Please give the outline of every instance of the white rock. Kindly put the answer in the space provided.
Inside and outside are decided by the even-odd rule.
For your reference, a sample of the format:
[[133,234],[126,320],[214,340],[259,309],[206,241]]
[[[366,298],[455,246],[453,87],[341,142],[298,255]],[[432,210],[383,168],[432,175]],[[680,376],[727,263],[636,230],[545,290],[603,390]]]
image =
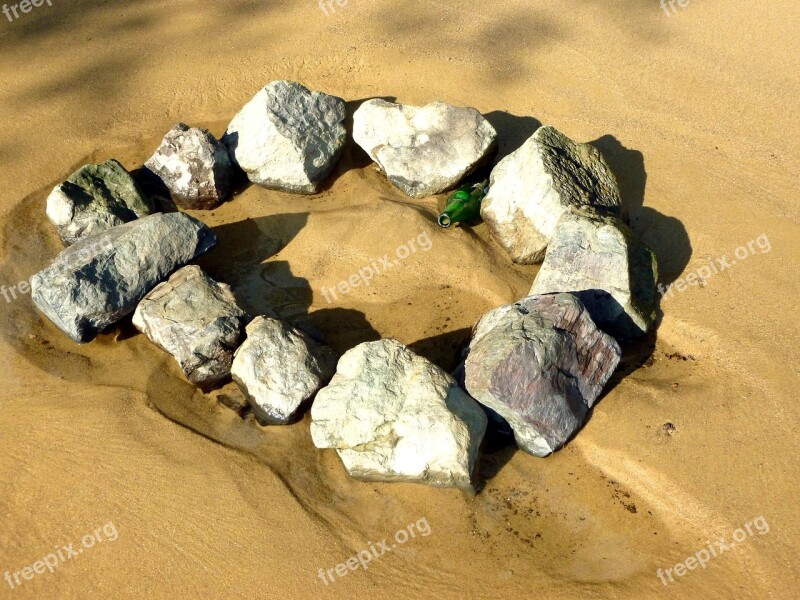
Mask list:
[[243,339],[248,316],[238,305],[228,285],[216,282],[194,264],[178,270],[166,281],[156,286],[138,305],[133,316],[133,325],[154,343],[174,357],[190,381],[205,391],[209,391],[229,377],[234,352]]
[[498,163],[491,175],[489,192],[482,205],[481,214],[495,238],[516,263],[527,264],[541,262],[558,220],[567,208],[589,205],[617,216],[622,216],[622,205],[616,178],[599,151],[591,145],[575,143],[552,127],[540,127],[521,147]]
[[298,83],[283,81],[273,81],[255,95],[231,121],[222,140],[236,163],[244,170],[251,182],[267,188],[300,193],[315,193],[322,182],[332,170],[342,151],[346,140],[346,132],[343,122],[345,118],[345,104],[342,99],[319,92],[313,92]]
[[489,122],[475,109],[451,106],[441,102],[434,102],[422,107],[397,104],[374,98],[363,103],[354,113],[353,138],[362,147],[384,172],[389,180],[409,196],[419,198],[436,194],[452,188],[495,149],[496,132]]
[[530,294],[569,292],[575,294],[584,304],[597,325],[617,338],[632,339],[644,335],[656,319],[656,302],[657,263],[654,253],[639,240],[621,220],[587,208],[571,209],[563,214],[555,229],[543,263],[530,290]]
[[336,374],[328,385],[318,393],[311,410],[311,435],[318,448],[335,448],[350,475],[360,479],[379,481],[410,481],[442,486],[470,487],[479,445],[485,432],[487,419],[479,405],[459,388],[451,376],[424,358],[413,353],[396,340],[386,339],[360,344],[346,353],[339,361]]
[[331,377],[335,369],[336,357],[330,348],[314,341],[308,335],[280,320],[261,316],[255,318],[246,328],[247,338],[235,353],[232,369],[232,377],[248,399],[258,420],[266,424],[284,424],[293,420],[304,402],[310,399]]

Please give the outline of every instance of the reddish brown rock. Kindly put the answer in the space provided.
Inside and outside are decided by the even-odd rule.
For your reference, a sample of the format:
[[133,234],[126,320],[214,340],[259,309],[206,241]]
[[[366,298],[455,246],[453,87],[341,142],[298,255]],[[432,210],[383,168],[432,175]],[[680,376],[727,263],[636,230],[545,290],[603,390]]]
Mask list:
[[506,419],[514,431],[518,445],[525,451],[538,456],[545,456],[561,447],[581,426],[589,409],[597,398],[620,360],[621,351],[615,340],[597,328],[580,299],[570,294],[528,296],[517,303],[501,307],[486,314],[475,327],[465,366],[465,385],[471,396]]

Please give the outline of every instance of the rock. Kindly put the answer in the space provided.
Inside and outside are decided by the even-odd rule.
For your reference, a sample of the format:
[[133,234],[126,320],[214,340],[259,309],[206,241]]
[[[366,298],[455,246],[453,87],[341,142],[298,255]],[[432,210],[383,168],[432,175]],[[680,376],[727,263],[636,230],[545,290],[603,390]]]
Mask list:
[[189,380],[207,393],[229,377],[234,353],[245,337],[245,326],[249,320],[248,315],[238,306],[229,286],[215,281],[203,272],[199,266],[190,265],[176,271],[168,280],[158,285],[147,294],[137,306],[133,316],[133,325],[154,343],[174,357]]
[[515,263],[530,264],[541,262],[556,224],[562,213],[570,207],[590,205],[613,215],[622,216],[623,210],[616,178],[599,151],[591,145],[575,143],[552,127],[543,126],[517,150],[499,162],[491,173],[489,193],[482,203],[481,214],[498,243],[505,248]]
[[280,320],[261,316],[253,320],[247,327],[247,339],[236,352],[233,363],[232,372],[233,379],[245,394],[258,420],[264,424],[284,424],[290,422],[298,413],[303,404],[314,396],[320,388],[330,380],[336,368],[336,354],[328,347],[316,342],[303,332]]
[[410,481],[442,486],[470,487],[479,445],[486,429],[487,419],[481,407],[456,385],[452,377],[426,359],[415,354],[395,340],[384,340],[362,343],[349,351],[341,358],[331,383],[318,393],[311,410],[311,434],[315,445],[320,448],[335,448],[350,475],[360,479],[376,481]]
[[471,396],[503,417],[513,429],[518,446],[525,451],[536,456],[546,456],[561,447],[582,425],[587,412],[599,395],[620,360],[621,352],[616,341],[596,327],[582,303],[572,294],[528,296],[514,304],[503,306],[488,313],[475,326],[465,365],[465,386]]
[[487,157],[496,147],[496,132],[489,122],[475,109],[451,106],[442,102],[434,102],[422,107],[396,104],[379,99],[373,99],[363,103],[355,112],[353,120],[353,137],[385,173],[388,179],[406,194],[415,198],[430,196],[450,189]]
[[226,147],[207,130],[198,128],[191,128],[183,123],[179,123],[165,135],[158,149],[145,163],[145,168],[167,188],[176,205],[185,209],[212,209],[229,196],[231,191],[233,167]]
[[206,225],[183,213],[157,213],[108,230],[77,242],[60,253],[52,264],[31,278],[32,298],[37,307],[57,326],[77,342],[90,341],[100,331],[134,311],[140,300],[155,286],[177,269],[216,245],[217,237]]
[[68,179],[54,188],[47,199],[46,214],[55,227],[62,241],[68,245],[82,239],[155,212],[152,202],[142,191],[131,176],[117,160],[110,160],[103,163],[86,165],[72,174]]
[[587,208],[571,210],[563,214],[555,229],[543,263],[530,290],[531,295],[558,292],[570,292],[579,297],[598,326],[619,339],[633,339],[646,334],[656,317],[656,303],[657,263],[654,253],[636,238],[632,231],[618,219]]
[[255,95],[231,121],[222,140],[229,150],[232,158],[244,171],[251,182],[270,189],[309,194],[317,192],[320,184],[331,172],[343,149],[347,135],[343,122],[345,118],[345,104],[343,99],[318,92],[313,92],[298,83],[286,81],[273,81]]

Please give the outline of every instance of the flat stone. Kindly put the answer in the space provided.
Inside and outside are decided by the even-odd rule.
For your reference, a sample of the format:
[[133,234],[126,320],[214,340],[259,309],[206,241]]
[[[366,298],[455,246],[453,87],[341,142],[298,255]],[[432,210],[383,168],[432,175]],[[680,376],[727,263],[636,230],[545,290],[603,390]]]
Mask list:
[[416,355],[396,340],[386,339],[360,344],[346,353],[339,361],[336,374],[328,385],[318,393],[311,410],[311,434],[315,445],[320,448],[335,448],[350,476],[370,481],[403,481],[469,488],[481,440],[486,430],[487,420],[482,408],[461,389],[450,375],[423,357]]
[[540,128],[517,150],[499,162],[491,174],[489,191],[482,204],[481,214],[493,236],[516,263],[529,264],[541,262],[556,225],[563,212],[572,207],[591,206],[612,215],[623,216],[623,208],[616,178],[600,152],[589,144],[575,143],[552,127],[545,126]]
[[173,356],[189,380],[206,392],[221,384],[230,377],[234,353],[244,339],[248,315],[238,306],[229,286],[215,281],[194,264],[179,269],[166,281],[159,284],[143,298],[136,308],[133,317],[133,325],[155,344]]
[[657,262],[654,253],[636,238],[635,234],[620,219],[599,213],[589,208],[569,210],[563,214],[555,229],[543,263],[530,290],[531,295],[558,292],[569,292],[579,297],[599,327],[619,339],[634,339],[646,334],[656,319],[657,307],[656,285],[658,278]]
[[94,338],[98,332],[115,323],[132,312],[145,295],[174,271],[215,246],[217,242],[216,234],[201,222],[183,213],[158,213],[107,230],[77,242],[60,253],[52,264],[31,278],[32,298],[36,306],[58,327],[77,342],[85,342]]
[[145,168],[169,190],[172,199],[177,206],[186,209],[212,209],[229,196],[231,191],[233,165],[230,159],[227,148],[206,129],[192,128],[183,123],[179,123],[165,135],[158,149],[145,163]]
[[346,115],[344,99],[317,92],[312,92],[300,84],[287,81],[273,81],[255,95],[231,121],[222,139],[235,163],[244,171],[251,182],[270,189],[309,194],[317,192],[320,185],[331,172],[343,149],[347,135],[343,122]]
[[335,370],[337,356],[330,348],[315,341],[302,331],[281,320],[258,316],[247,327],[247,339],[236,352],[232,368],[233,379],[246,396],[257,419],[263,424],[285,424],[295,419],[304,404],[314,396],[320,388],[328,382]]
[[455,107],[441,102],[434,102],[421,107],[391,103],[381,99],[374,99],[364,102],[354,113],[353,138],[380,167],[390,181],[407,195],[418,198],[434,195],[452,188],[489,156],[496,147],[496,132],[489,122],[474,108]]
[[466,389],[472,397],[504,418],[513,430],[518,447],[535,456],[545,456],[559,449],[583,424],[588,410],[599,396],[622,356],[619,346],[613,338],[599,330],[580,301],[571,294],[528,296],[516,303],[500,307],[489,312],[475,326],[464,368]]
[[75,172],[65,181],[55,187],[48,197],[46,211],[47,216],[56,229],[62,241],[68,245],[82,239],[155,212],[154,206],[150,200],[120,163],[115,160],[110,160],[103,163],[85,165]]

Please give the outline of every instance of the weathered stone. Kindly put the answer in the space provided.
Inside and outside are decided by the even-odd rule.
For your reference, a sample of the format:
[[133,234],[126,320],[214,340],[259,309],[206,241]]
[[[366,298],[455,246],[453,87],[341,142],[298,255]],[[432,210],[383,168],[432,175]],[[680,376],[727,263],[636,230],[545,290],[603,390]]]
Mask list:
[[552,127],[540,127],[521,147],[498,163],[491,175],[489,192],[482,205],[481,214],[495,238],[517,264],[531,264],[541,262],[557,222],[565,210],[571,207],[591,206],[620,217],[623,211],[618,185],[615,176],[597,149],[590,145],[575,143]]
[[308,194],[317,192],[320,185],[332,170],[343,149],[347,135],[343,122],[346,115],[344,101],[340,98],[312,91],[297,83],[285,81],[273,81],[255,95],[231,121],[222,140],[229,150],[232,158],[246,173],[250,181],[266,188]]
[[579,297],[598,326],[619,339],[633,339],[646,333],[656,318],[656,303],[657,262],[654,253],[636,238],[632,231],[618,219],[587,208],[569,210],[563,214],[555,229],[543,263],[530,290],[531,294],[570,292]]
[[434,102],[422,107],[396,104],[379,99],[373,99],[363,103],[354,113],[353,138],[381,168],[389,180],[406,194],[416,199],[440,193],[453,187],[495,150],[496,132],[489,122],[475,109],[451,106],[441,102]]
[[77,242],[60,253],[52,265],[37,273],[31,280],[32,298],[37,307],[57,326],[77,342],[90,341],[100,331],[134,311],[140,300],[155,286],[177,269],[216,245],[217,239],[214,233],[202,223],[183,213],[158,213],[118,226]]
[[568,294],[528,296],[514,304],[504,306],[487,313],[475,326],[465,365],[465,386],[471,396],[503,417],[511,427],[520,448],[534,455],[545,456],[560,448],[582,425],[587,412],[599,395],[620,360],[621,352],[616,341],[596,327],[585,308],[575,296]]
[[330,380],[336,368],[336,355],[330,348],[316,342],[303,332],[280,320],[261,316],[254,319],[247,327],[247,339],[236,352],[232,368],[233,379],[245,394],[258,420],[265,424],[283,424],[292,421],[299,412],[305,402],[312,398],[317,391]]
[[68,245],[89,236],[153,213],[154,208],[152,203],[121,164],[115,160],[110,160],[103,163],[86,165],[72,174],[68,179],[54,188],[48,197],[46,213],[64,243]]
[[349,351],[341,358],[331,383],[318,393],[311,410],[311,435],[318,448],[335,448],[350,475],[360,479],[379,481],[410,481],[442,486],[470,487],[479,445],[485,432],[487,421],[482,408],[458,386],[450,375],[424,358],[413,353],[395,339],[362,343]]
[[233,355],[245,336],[245,326],[249,320],[248,316],[238,305],[228,285],[217,282],[204,273],[200,267],[191,265],[178,270],[166,281],[159,284],[143,298],[136,308],[133,317],[133,325],[154,343],[174,357],[189,380],[204,391],[209,391],[230,377]]
[[158,149],[145,163],[145,168],[165,185],[176,205],[186,209],[212,209],[229,196],[231,189],[233,167],[226,147],[207,130],[198,128],[191,128],[183,123],[179,123],[165,135]]

